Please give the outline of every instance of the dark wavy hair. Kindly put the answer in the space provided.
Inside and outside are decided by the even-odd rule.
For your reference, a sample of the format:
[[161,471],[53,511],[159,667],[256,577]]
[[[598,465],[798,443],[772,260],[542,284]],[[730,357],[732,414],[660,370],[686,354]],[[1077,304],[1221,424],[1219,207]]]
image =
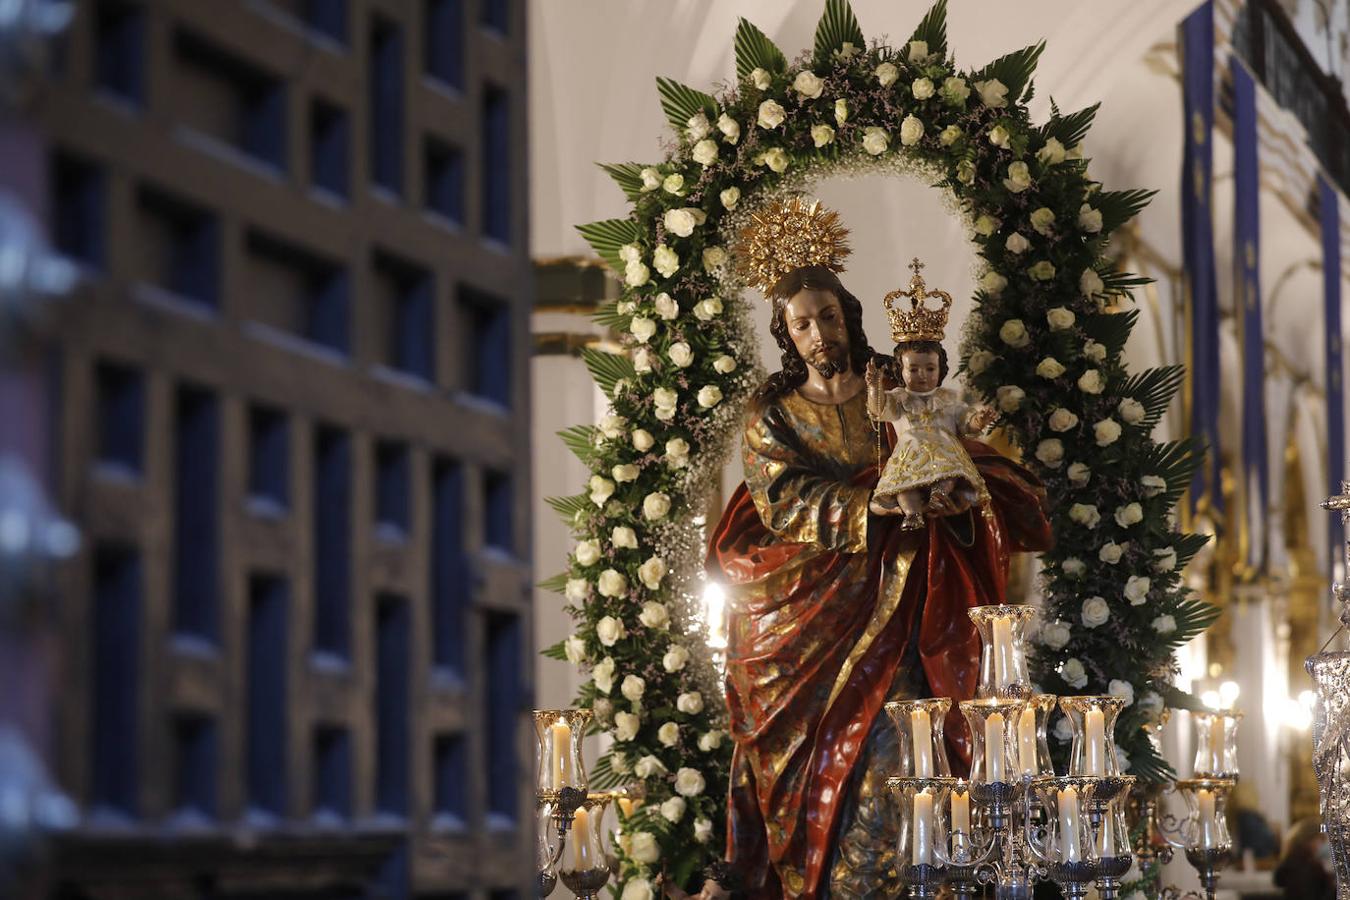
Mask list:
[[843,312],[849,344],[850,367],[855,373],[864,374],[868,361],[877,357],[867,340],[862,323],[862,306],[859,300],[844,287],[836,274],[825,266],[807,266],[795,269],[782,277],[769,289],[768,298],[772,306],[770,330],[781,352],[781,370],[769,376],[753,398],[757,405],[770,402],[794,390],[808,379],[807,364],[798,351],[788,331],[785,313],[787,302],[802,290],[817,290],[830,292],[837,298]]
[[896,344],[894,350],[893,376],[899,384],[904,384],[901,369],[900,357],[903,352],[937,353],[939,360],[939,385],[945,381],[949,368],[947,352],[940,342],[928,340],[916,340],[903,342]]

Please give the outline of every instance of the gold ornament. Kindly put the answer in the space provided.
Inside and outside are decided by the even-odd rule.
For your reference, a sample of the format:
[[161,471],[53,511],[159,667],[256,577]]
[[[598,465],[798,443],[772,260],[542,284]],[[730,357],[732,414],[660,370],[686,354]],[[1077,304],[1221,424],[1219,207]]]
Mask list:
[[[884,303],[891,326],[893,344],[914,341],[942,341],[952,302],[951,294],[940,290],[928,291],[920,272],[925,265],[916,257],[909,266],[914,273],[908,290],[895,290],[885,296]],[[911,309],[907,312],[893,307],[893,302],[900,298],[909,298]],[[930,297],[938,299],[943,303],[940,309],[931,309],[924,302]]]
[[819,201],[807,201],[800,197],[794,197],[774,204],[752,214],[752,222],[741,230],[735,250],[738,268],[743,277],[767,296],[770,289],[781,277],[800,267],[816,265],[824,266],[837,273],[843,270],[843,262],[852,250],[847,244],[848,229],[840,224],[838,213],[823,207]]

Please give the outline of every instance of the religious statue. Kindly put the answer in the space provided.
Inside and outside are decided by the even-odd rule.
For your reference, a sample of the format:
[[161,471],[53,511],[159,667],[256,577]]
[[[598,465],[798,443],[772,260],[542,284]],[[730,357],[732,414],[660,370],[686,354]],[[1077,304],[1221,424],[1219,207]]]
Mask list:
[[[1010,553],[1048,548],[1051,538],[1041,485],[1030,473],[977,440],[960,439],[974,467],[962,476],[974,490],[930,491],[922,529],[899,529],[900,506],[873,508],[879,473],[877,444],[895,447],[894,430],[868,416],[866,370],[886,360],[872,351],[862,328],[862,305],[839,281],[848,235],[833,212],[796,197],[757,213],[742,234],[737,261],[771,303],[771,332],[782,353],[782,368],[767,379],[748,404],[744,427],[744,482],[733,495],[711,538],[707,568],[728,590],[727,700],[734,748],[728,815],[727,859],[749,897],[891,896],[898,891],[894,855],[896,824],[884,780],[900,766],[895,732],[881,711],[887,700],[939,695],[962,699],[973,696],[978,676],[979,638],[965,610],[1004,599]],[[958,715],[946,727],[956,759],[968,758],[967,736]],[[977,514],[971,504],[987,495],[987,514]]]

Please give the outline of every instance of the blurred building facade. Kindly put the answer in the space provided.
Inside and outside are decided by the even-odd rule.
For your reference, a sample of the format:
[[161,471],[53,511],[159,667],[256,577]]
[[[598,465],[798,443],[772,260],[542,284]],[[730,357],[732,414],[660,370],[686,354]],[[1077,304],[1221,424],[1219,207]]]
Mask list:
[[54,500],[83,531],[83,548],[64,573],[55,612],[51,770],[80,811],[79,824],[52,842],[40,891],[58,897],[518,897],[533,885],[529,712],[532,671],[528,314],[533,288],[527,247],[525,12],[521,0],[81,0],[28,117],[41,145],[44,216],[54,247],[81,265],[82,282],[53,324],[46,371]]

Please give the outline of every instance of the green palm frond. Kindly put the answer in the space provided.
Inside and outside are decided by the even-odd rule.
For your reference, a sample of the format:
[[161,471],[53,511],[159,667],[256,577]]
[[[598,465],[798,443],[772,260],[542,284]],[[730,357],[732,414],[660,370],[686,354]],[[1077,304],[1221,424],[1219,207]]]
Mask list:
[[1045,41],[995,59],[969,78],[971,83],[996,79],[1007,87],[1007,97],[1010,103],[1017,101],[1028,86],[1034,73],[1040,57],[1045,49]]
[[737,77],[738,81],[747,78],[755,68],[761,68],[771,73],[780,73],[786,69],[787,61],[780,49],[756,26],[744,18],[740,18],[734,41]]
[[630,219],[610,219],[577,226],[577,230],[607,265],[615,272],[624,272],[625,264],[619,255],[620,248],[626,244],[638,242],[641,233],[638,224]]
[[613,767],[613,752],[605,752],[588,771],[587,786],[589,790],[602,791],[614,789],[625,783],[629,777],[616,771]]
[[565,647],[566,641],[563,640],[541,651],[539,654],[547,658],[567,662],[567,657]]
[[562,572],[540,582],[536,586],[540,589],[556,593],[562,593],[570,576],[570,572]]
[[632,315],[618,312],[618,300],[612,300],[600,304],[591,319],[603,327],[619,331],[628,331],[632,320]]
[[1057,107],[1052,107],[1052,118],[1040,130],[1043,138],[1056,138],[1066,149],[1081,143],[1090,129],[1100,106],[1100,102],[1091,106],[1065,116],[1059,114]]
[[1129,295],[1134,288],[1154,283],[1155,279],[1150,277],[1122,271],[1112,271],[1101,276],[1105,286],[1104,293],[1109,296],[1116,295]]
[[578,425],[556,432],[562,441],[583,464],[589,465],[596,455],[595,436],[598,429],[592,425]]
[[607,396],[613,395],[616,384],[623,379],[633,379],[636,375],[632,362],[626,355],[612,353],[588,347],[582,349],[581,354],[583,360],[596,383]]
[[826,0],[825,10],[816,28],[813,63],[816,68],[824,68],[831,63],[835,51],[841,49],[845,43],[850,43],[859,50],[865,49],[865,39],[850,4],[845,0]]
[[609,174],[623,191],[629,201],[635,201],[642,195],[642,183],[641,170],[646,167],[641,164],[632,162],[626,163],[597,163],[602,170]]
[[1107,349],[1108,358],[1114,358],[1122,351],[1139,315],[1138,309],[1120,313],[1104,313],[1088,317],[1084,323],[1084,331],[1094,340],[1104,345]]
[[1209,628],[1217,619],[1221,613],[1220,608],[1198,599],[1187,599],[1179,602],[1172,614],[1177,624],[1177,631],[1167,637],[1175,646],[1182,646]]
[[1169,783],[1174,779],[1176,774],[1173,768],[1147,741],[1139,743],[1132,751],[1130,757],[1130,773],[1136,775],[1140,780],[1158,783]]
[[586,493],[565,497],[556,497],[546,498],[546,502],[562,519],[564,523],[570,527],[574,525],[581,514],[592,508],[593,504]]
[[1177,557],[1176,569],[1181,571],[1209,541],[1209,537],[1203,534],[1193,533],[1181,534],[1173,544],[1176,551]]
[[1144,407],[1146,412],[1142,427],[1150,431],[1161,418],[1174,395],[1185,382],[1185,368],[1181,365],[1172,365],[1147,370],[1132,376],[1127,380],[1123,388],[1124,394],[1140,402]]
[[1184,691],[1172,685],[1163,685],[1160,690],[1166,707],[1173,709],[1180,709],[1200,712],[1209,711],[1209,708],[1190,692]]
[[1141,451],[1140,470],[1145,474],[1155,474],[1160,476],[1168,483],[1164,496],[1169,507],[1177,502],[1190,483],[1196,471],[1203,462],[1205,455],[1201,441],[1193,436],[1183,439],[1150,446]]
[[1129,190],[1099,192],[1088,201],[1095,208],[1101,211],[1103,223],[1102,232],[1108,234],[1114,231],[1133,218],[1144,209],[1156,194],[1156,190],[1133,189]]
[[710,122],[715,122],[718,117],[718,104],[712,96],[667,78],[660,77],[656,79],[662,107],[669,123],[679,137],[683,139],[689,120],[702,111]]
[[947,54],[946,18],[947,10],[947,0],[939,0],[930,9],[918,26],[910,38],[910,42],[919,41],[926,42],[929,54],[939,58],[945,58]]

